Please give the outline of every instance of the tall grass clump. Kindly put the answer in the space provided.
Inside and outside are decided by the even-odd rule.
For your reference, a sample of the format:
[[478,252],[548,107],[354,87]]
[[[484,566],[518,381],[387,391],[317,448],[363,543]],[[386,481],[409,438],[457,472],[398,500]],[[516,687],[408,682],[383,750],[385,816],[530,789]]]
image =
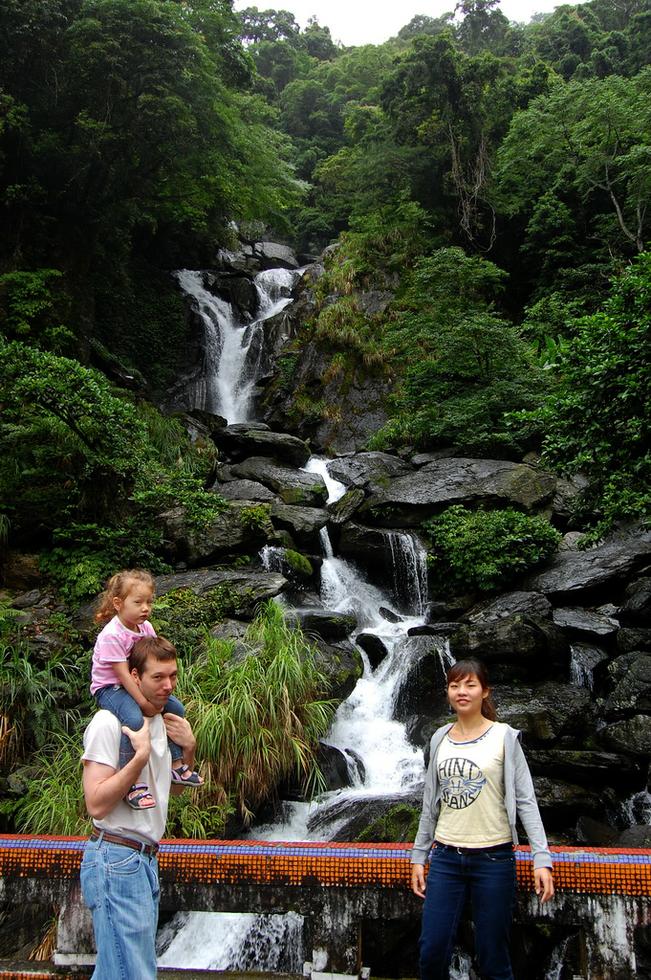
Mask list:
[[14,823],[21,833],[46,834],[82,835],[88,832],[89,822],[84,803],[80,763],[82,748],[80,735],[52,734],[49,744],[30,757],[29,765],[20,771],[20,777],[25,780],[25,792],[15,800],[7,799],[0,804],[0,812],[11,814]]
[[207,785],[203,791],[207,803],[231,801],[235,810],[246,823],[250,822],[257,805],[272,794],[279,783],[292,777],[297,778],[304,793],[310,794],[322,787],[322,778],[314,757],[318,740],[327,730],[333,711],[332,703],[320,699],[327,682],[316,666],[314,649],[298,628],[288,626],[278,605],[271,602],[264,606],[247,631],[243,649],[228,641],[209,640],[198,658],[185,668],[179,686],[179,695],[186,705],[197,740],[197,754],[206,767]]

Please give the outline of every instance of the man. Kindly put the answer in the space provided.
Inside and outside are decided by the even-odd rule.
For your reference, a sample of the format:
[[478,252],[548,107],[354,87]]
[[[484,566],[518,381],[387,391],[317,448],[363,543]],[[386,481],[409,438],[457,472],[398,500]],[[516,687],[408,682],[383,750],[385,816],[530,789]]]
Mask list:
[[[186,718],[162,711],[177,682],[176,649],[163,637],[145,637],[135,643],[129,658],[129,669],[142,694],[159,712],[151,718],[145,718],[143,727],[136,732],[123,725],[110,711],[100,710],[94,715],[84,734],[83,784],[86,807],[93,820],[94,830],[86,847],[81,868],[81,884],[85,901],[92,912],[97,954],[93,980],[156,980],[155,938],[158,918],[159,887],[156,854],[166,823],[169,795],[183,792],[183,786],[171,786],[171,761],[167,735],[183,749],[183,761],[193,769],[196,739]],[[145,782],[153,791],[157,804],[153,809],[133,810],[124,799],[132,785]],[[136,755],[123,768],[119,768],[120,735],[123,731],[131,740]]]

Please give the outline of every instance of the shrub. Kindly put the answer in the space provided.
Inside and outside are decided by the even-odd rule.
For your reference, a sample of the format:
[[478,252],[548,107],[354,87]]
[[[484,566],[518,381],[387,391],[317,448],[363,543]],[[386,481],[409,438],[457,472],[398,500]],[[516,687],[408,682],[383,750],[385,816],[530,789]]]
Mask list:
[[439,586],[447,592],[459,588],[490,592],[507,586],[535,566],[549,557],[556,551],[561,535],[542,517],[525,515],[511,508],[491,511],[471,511],[460,505],[454,505],[423,525],[431,545],[428,556],[428,563]]
[[180,673],[179,696],[184,702],[197,739],[197,754],[206,767],[207,782],[202,798],[208,805],[223,805],[225,799],[230,800],[243,819],[249,822],[255,807],[272,793],[281,781],[293,775],[300,779],[305,794],[321,787],[322,781],[314,755],[319,738],[326,732],[333,710],[331,703],[319,699],[326,686],[326,680],[316,667],[314,650],[298,628],[287,626],[279,605],[268,602],[246,632],[243,652],[239,644],[236,657],[233,642],[210,639],[199,656]]

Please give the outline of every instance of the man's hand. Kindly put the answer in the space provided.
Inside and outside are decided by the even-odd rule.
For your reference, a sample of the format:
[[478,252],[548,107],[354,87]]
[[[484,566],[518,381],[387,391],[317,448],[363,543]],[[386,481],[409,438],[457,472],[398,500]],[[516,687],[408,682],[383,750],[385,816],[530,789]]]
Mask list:
[[554,894],[554,887],[552,873],[549,868],[539,868],[534,871],[535,891],[542,905],[550,900]]
[[189,722],[185,718],[170,712],[163,713],[163,719],[166,729],[168,737],[183,749],[184,757],[184,761],[188,762],[186,755],[191,754],[193,760],[196,746],[196,741]]
[[124,724],[121,729],[123,734],[128,736],[132,744],[136,756],[140,761],[140,769],[148,762],[151,749],[151,743],[148,717],[144,717],[142,726],[139,730],[135,731]]
[[417,897],[424,899],[425,897],[426,885],[424,864],[412,864],[411,879],[411,886],[412,890]]

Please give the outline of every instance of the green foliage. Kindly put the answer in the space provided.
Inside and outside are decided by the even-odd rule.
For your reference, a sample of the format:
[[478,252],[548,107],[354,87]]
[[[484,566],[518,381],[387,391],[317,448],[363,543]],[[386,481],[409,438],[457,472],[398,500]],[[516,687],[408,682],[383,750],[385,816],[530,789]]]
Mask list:
[[250,820],[256,805],[273,793],[280,781],[294,774],[302,781],[305,791],[310,792],[322,785],[314,757],[319,738],[325,733],[332,715],[332,704],[318,699],[325,688],[325,681],[315,665],[314,651],[299,629],[287,626],[279,605],[269,602],[248,629],[245,640],[248,651],[234,655],[232,643],[213,640],[207,643],[198,657],[185,668],[180,679],[179,694],[186,706],[197,740],[197,753],[207,771],[207,784],[203,791],[209,804],[230,799],[243,820]]
[[237,604],[236,597],[227,585],[221,585],[207,590],[199,595],[189,588],[174,589],[156,598],[152,616],[152,620],[157,632],[173,642],[182,658],[186,659],[194,657],[198,648],[204,643],[210,629],[234,611]]
[[249,530],[262,532],[267,536],[273,533],[273,526],[271,522],[271,505],[264,503],[245,507],[239,510],[239,518],[243,526]]
[[16,799],[6,798],[0,805],[0,812],[10,815],[21,833],[36,834],[86,835],[89,831],[89,821],[84,802],[80,766],[82,748],[80,735],[51,734],[46,745],[30,759],[29,764],[14,777],[24,782],[24,792]]
[[651,253],[640,254],[625,274],[613,284],[611,294],[602,311],[574,321],[571,339],[559,350],[555,365],[560,384],[536,416],[536,421],[544,430],[544,459],[564,471],[585,473],[590,482],[583,506],[584,518],[594,511],[600,518],[596,531],[597,536],[621,519],[637,519],[648,516],[650,508],[651,465],[649,420],[651,416]]
[[440,249],[417,262],[408,280],[401,300],[385,330],[384,349],[400,373],[398,384],[390,403],[390,422],[371,439],[372,449],[411,443],[419,447],[453,446],[463,453],[507,455],[521,448],[504,415],[517,407],[537,404],[541,379],[515,327],[496,316],[491,307],[502,286],[504,273],[493,264],[477,256],[468,256],[460,248]]
[[525,515],[512,509],[488,511],[471,511],[459,504],[446,509],[442,514],[424,523],[423,527],[429,539],[428,564],[442,589],[450,591],[457,589],[486,592],[507,588],[538,564],[551,556],[556,550],[561,536],[545,518]]
[[146,567],[155,574],[171,570],[156,553],[161,544],[160,533],[143,523],[141,519],[130,517],[119,527],[72,523],[69,527],[56,529],[53,535],[53,547],[41,554],[39,562],[41,570],[58,586],[61,597],[72,606],[79,604],[98,594],[106,581],[118,568],[133,567]]
[[58,269],[40,269],[32,272],[16,271],[0,275],[0,334],[9,339],[29,339],[57,353],[68,353],[72,348],[74,338],[72,332],[57,320],[62,316],[62,298],[59,287],[62,274]]

